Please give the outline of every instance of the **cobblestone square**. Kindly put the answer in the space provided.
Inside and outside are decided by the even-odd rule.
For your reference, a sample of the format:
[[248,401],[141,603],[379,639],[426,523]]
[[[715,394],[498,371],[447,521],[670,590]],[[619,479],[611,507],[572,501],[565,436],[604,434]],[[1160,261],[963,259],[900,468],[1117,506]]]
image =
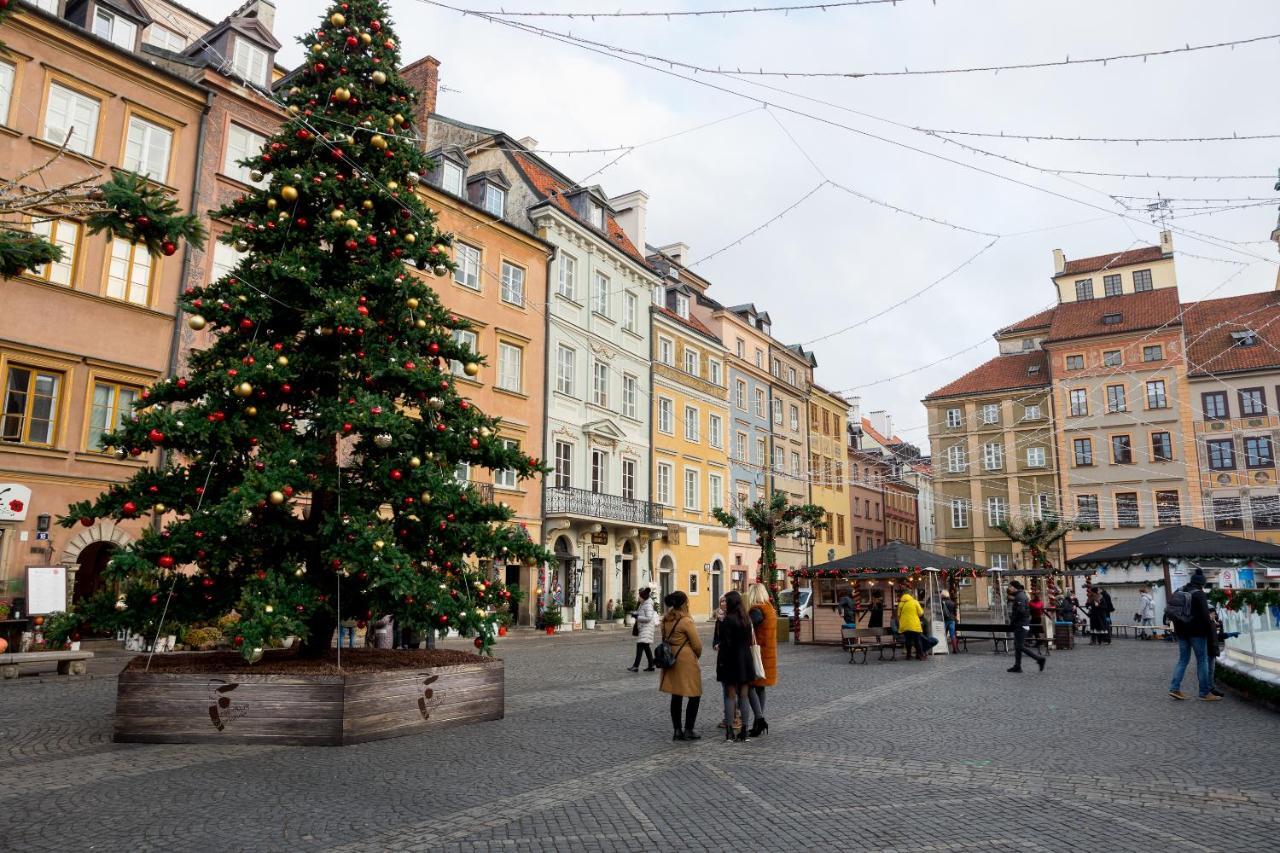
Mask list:
[[628,674],[630,636],[612,633],[512,637],[498,646],[507,663],[507,718],[439,734],[336,748],[114,745],[110,739],[115,680],[124,657],[95,660],[89,679],[29,675],[0,686],[0,849],[17,851],[398,850],[494,851],[815,850],[921,851],[1274,851],[1280,832],[1280,717],[1230,696],[1223,703],[1175,702],[1164,696],[1175,651],[1164,643],[1117,640],[1113,646],[1054,653],[1044,673],[1006,674],[1011,658],[978,651],[926,661],[854,665],[830,647],[780,647],[780,684],[768,693],[770,734],[746,744],[726,744],[717,737],[718,692],[708,646],[698,743],[673,743],[653,674]]

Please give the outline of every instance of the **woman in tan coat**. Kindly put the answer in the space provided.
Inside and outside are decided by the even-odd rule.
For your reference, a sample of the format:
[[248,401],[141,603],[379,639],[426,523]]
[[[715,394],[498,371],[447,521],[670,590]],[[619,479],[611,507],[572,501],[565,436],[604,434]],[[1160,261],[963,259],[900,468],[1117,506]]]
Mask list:
[[[675,657],[675,665],[661,671],[659,690],[671,695],[670,713],[674,731],[673,740],[697,740],[701,737],[694,729],[702,692],[701,674],[699,660],[702,650],[702,644],[693,621],[688,612],[688,597],[683,591],[673,591],[664,598],[665,611],[661,624],[661,639],[670,647]],[[685,696],[689,700],[684,711],[683,728],[681,724],[682,700]]]
[[765,677],[752,681],[749,698],[755,721],[750,732],[750,737],[758,737],[768,732],[768,724],[764,717],[766,687],[777,685],[777,617],[764,584],[756,582],[750,585],[747,590],[746,603],[753,628],[756,642],[760,649],[761,660],[765,669]]

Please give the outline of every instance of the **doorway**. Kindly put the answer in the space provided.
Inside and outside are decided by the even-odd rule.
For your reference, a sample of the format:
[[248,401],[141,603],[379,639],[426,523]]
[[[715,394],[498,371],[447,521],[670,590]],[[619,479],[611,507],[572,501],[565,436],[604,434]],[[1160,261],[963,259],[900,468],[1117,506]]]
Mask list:
[[591,558],[591,601],[598,615],[603,618],[602,609],[605,603],[603,599],[604,587],[604,570],[605,560],[599,557]]
[[569,591],[573,584],[574,572],[574,566],[577,559],[572,552],[572,546],[567,536],[559,536],[556,541],[554,548],[554,552],[556,559],[557,570],[546,599],[564,607],[568,600],[567,596],[573,594]]
[[665,555],[660,559],[659,570],[659,580],[661,597],[664,601],[666,596],[672,592],[674,588],[674,561],[670,555]]
[[627,540],[622,545],[621,571],[622,575],[622,601],[628,601],[636,594],[635,581],[633,574],[635,561],[634,556],[634,547],[631,541]]
[[711,576],[711,605],[713,609],[718,608],[720,597],[724,594],[723,587],[723,565],[721,560],[717,559],[712,563]]
[[101,541],[92,543],[82,550],[77,560],[79,567],[76,574],[71,601],[76,604],[86,600],[107,586],[104,572],[117,547],[113,543]]

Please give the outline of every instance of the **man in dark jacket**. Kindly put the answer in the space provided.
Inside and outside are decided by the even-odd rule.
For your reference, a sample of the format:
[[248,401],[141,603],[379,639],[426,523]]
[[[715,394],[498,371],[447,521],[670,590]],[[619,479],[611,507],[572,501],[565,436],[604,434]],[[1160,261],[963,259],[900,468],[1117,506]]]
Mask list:
[[1043,671],[1045,666],[1045,657],[1030,647],[1024,646],[1030,635],[1031,611],[1028,597],[1019,581],[1011,580],[1008,586],[1007,594],[1010,606],[1010,623],[1012,628],[1015,651],[1015,664],[1007,672],[1016,673],[1022,672],[1021,659],[1024,654],[1037,662],[1040,670]]
[[1208,641],[1212,628],[1207,598],[1203,590],[1207,582],[1203,571],[1197,568],[1186,586],[1179,590],[1190,596],[1190,619],[1171,618],[1179,646],[1179,659],[1172,676],[1168,696],[1180,700],[1187,698],[1181,691],[1181,684],[1193,650],[1195,655],[1199,698],[1204,701],[1219,701],[1221,697],[1211,692],[1212,685],[1208,653]]

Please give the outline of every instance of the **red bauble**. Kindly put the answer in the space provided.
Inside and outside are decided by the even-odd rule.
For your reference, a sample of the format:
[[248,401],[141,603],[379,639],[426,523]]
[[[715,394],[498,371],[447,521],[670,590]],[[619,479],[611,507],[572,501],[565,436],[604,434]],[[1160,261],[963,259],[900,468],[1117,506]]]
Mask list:
[[472,437],[469,442],[469,446],[473,449],[477,449],[480,445],[479,439]]
[[403,476],[402,472],[398,469],[392,469],[389,474],[390,478],[394,481],[400,481]]
[[131,501],[127,501],[122,505],[121,510],[122,514],[126,516],[132,516],[136,514],[137,510],[137,505]]
[[376,235],[370,234],[365,239],[366,244],[372,247],[377,245],[377,239]]
[[483,648],[483,639],[480,637],[476,637],[473,642],[475,647],[479,649]]
[[342,426],[342,431],[344,434],[348,434],[352,432],[353,428],[354,428],[352,424],[348,423],[344,423]]
[[176,381],[176,385],[180,390],[187,388],[187,380],[181,378]]
[[166,569],[172,568],[175,564],[174,558],[170,555],[163,555],[157,559],[157,565]]
[[150,603],[154,605],[158,603],[159,599],[158,595],[154,595],[150,596]]
[[438,432],[444,432],[448,429],[444,423],[439,423],[435,426]]
[[240,321],[239,325],[241,329],[246,331],[252,329],[253,325],[253,321],[248,318],[244,318]]
[[317,63],[313,66],[315,73],[322,73],[327,69],[323,63]]
[[92,526],[95,522],[95,518],[81,518],[80,521],[81,524],[86,527]]
[[353,251],[357,249],[359,244],[353,239],[348,239],[345,243],[345,248],[349,251]]
[[243,636],[237,634],[233,639],[233,645],[239,646],[243,644],[244,640]]
[[440,350],[439,343],[432,341],[428,346],[428,352],[433,355],[438,354]]
[[165,434],[158,429],[153,429],[148,433],[148,437],[151,442],[155,444],[160,444],[164,442],[166,437]]
[[135,225],[139,228],[145,229],[151,225],[151,221],[149,217],[145,215],[140,215],[135,220]]
[[504,626],[499,626],[497,633],[499,637],[505,637],[507,634],[507,628]]
[[166,256],[172,256],[176,251],[177,247],[175,243],[171,241],[164,241],[161,247],[162,253]]
[[439,618],[439,622],[442,624],[446,624],[448,621],[448,616],[443,614]]

